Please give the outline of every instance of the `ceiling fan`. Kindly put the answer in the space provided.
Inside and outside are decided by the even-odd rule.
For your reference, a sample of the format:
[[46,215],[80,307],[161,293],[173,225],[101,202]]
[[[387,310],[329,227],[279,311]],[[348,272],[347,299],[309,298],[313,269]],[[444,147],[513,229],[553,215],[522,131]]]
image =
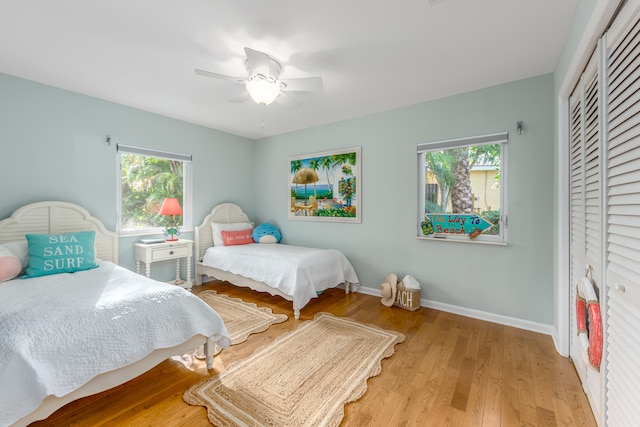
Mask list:
[[243,102],[251,98],[259,105],[268,105],[277,100],[286,107],[295,107],[301,104],[287,93],[290,92],[310,92],[323,90],[323,83],[320,77],[295,78],[291,79],[278,79],[283,66],[268,54],[245,47],[246,59],[245,63],[248,74],[248,78],[238,78],[195,68],[195,74],[204,76],[229,80],[245,86],[247,92],[239,97],[229,100],[233,102]]

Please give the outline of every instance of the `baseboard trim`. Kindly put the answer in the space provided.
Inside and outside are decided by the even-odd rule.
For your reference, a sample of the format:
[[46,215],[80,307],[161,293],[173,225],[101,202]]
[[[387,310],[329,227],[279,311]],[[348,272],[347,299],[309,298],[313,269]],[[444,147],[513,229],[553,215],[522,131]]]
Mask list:
[[[453,305],[425,299],[421,298],[420,302],[422,307],[430,308],[476,319],[513,327],[521,329],[540,333],[551,336],[557,349],[556,335],[553,326],[516,318]],[[361,286],[357,292],[369,295],[381,297],[379,289],[367,288]]]

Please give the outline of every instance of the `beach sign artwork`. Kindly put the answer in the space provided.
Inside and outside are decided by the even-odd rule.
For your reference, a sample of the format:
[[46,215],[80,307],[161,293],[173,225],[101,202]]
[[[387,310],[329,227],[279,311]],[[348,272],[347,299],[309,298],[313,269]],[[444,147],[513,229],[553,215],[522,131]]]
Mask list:
[[427,236],[433,234],[468,235],[470,239],[474,239],[478,236],[491,228],[493,224],[485,219],[475,214],[425,214],[425,220],[421,224],[423,234]]

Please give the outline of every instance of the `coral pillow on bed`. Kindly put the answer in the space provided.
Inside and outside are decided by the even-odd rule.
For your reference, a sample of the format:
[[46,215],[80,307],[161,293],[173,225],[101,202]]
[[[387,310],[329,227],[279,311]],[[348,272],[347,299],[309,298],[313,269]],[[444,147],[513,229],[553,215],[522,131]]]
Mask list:
[[212,232],[213,236],[213,240],[214,246],[224,246],[224,241],[221,232],[224,231],[239,231],[249,229],[253,229],[253,225],[250,223],[211,223]]
[[254,243],[252,236],[252,229],[245,229],[247,230],[231,231],[221,231],[222,238],[225,246],[238,245],[249,244]]
[[22,270],[22,265],[20,259],[16,256],[8,249],[0,245],[0,282],[6,281],[14,278],[19,275]]
[[22,278],[37,277],[61,273],[69,273],[87,270],[98,267],[95,261],[95,231],[83,231],[74,233],[58,234],[26,234],[29,247],[29,260],[26,275]]

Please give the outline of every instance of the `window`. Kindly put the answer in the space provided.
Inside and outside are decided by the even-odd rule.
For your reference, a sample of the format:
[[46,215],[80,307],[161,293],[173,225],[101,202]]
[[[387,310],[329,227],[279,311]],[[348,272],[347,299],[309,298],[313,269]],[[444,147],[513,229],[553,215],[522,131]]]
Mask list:
[[419,144],[417,148],[418,168],[418,218],[417,237],[428,239],[446,239],[464,241],[502,243],[506,242],[506,204],[505,200],[506,168],[505,162],[508,134],[504,133]]
[[157,215],[165,198],[174,197],[178,199],[183,211],[182,217],[174,218],[177,223],[187,229],[192,228],[191,219],[191,156],[148,149],[126,146],[118,144],[117,148],[118,166],[117,200],[118,210],[118,228],[121,234],[148,234],[161,232],[161,228],[168,227],[170,219],[166,216]]

